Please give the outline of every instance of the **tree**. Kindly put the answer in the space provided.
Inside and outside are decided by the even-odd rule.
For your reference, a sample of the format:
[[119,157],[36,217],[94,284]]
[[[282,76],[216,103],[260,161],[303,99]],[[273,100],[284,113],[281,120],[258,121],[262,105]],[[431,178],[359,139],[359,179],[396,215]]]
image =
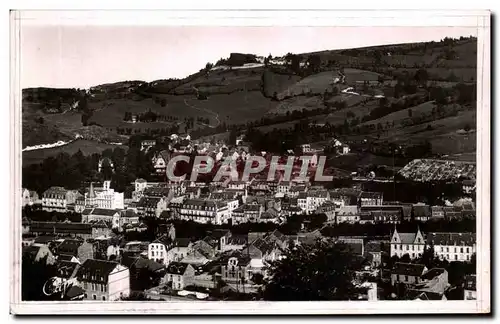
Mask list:
[[209,62],[207,63],[206,64],[205,69],[208,70],[212,69],[213,65],[213,64]]
[[427,70],[423,69],[420,69],[416,71],[414,78],[417,83],[423,86],[426,85],[429,78],[429,76]]
[[367,291],[356,287],[352,284],[354,272],[358,269],[356,259],[347,249],[345,244],[337,243],[330,241],[318,241],[313,246],[298,246],[286,251],[283,258],[271,264],[269,271],[270,278],[264,289],[264,299],[278,301],[349,300],[357,299],[360,293]]
[[309,67],[315,72],[319,71],[321,66],[321,57],[317,54],[313,54],[308,57],[308,59]]

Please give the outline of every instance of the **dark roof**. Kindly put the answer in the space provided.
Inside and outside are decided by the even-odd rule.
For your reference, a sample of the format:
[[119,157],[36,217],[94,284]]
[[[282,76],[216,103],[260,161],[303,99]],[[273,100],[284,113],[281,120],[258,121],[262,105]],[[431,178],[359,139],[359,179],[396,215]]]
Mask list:
[[139,201],[137,205],[138,208],[157,208],[158,204],[161,199],[162,198],[156,197],[142,197]]
[[67,261],[63,261],[58,259],[57,264],[57,273],[59,277],[68,279],[72,277],[75,273],[75,271],[79,266],[79,264],[74,262]]
[[425,266],[426,265],[418,264],[404,263],[396,262],[395,266],[394,267],[391,272],[393,274],[397,274],[413,276],[421,276],[424,270]]
[[183,275],[188,267],[189,265],[188,263],[176,262],[171,262],[167,268],[167,273],[172,274]]
[[40,235],[42,236],[38,236],[34,239],[34,243],[41,244],[46,244],[52,242],[56,240],[56,237],[54,236],[44,235]]
[[[59,222],[32,222],[30,225],[30,232],[35,233],[49,233],[64,234],[68,233],[77,234],[92,234],[92,225],[84,223]],[[38,242],[35,240],[36,244]]]
[[164,234],[152,242],[153,243],[160,243],[166,246],[166,247],[171,245],[173,244],[173,240],[171,238],[168,234]]
[[57,246],[57,248],[56,248],[58,253],[65,252],[76,253],[78,252],[78,248],[81,246],[82,242],[82,241],[70,239],[66,239]]
[[105,209],[95,208],[93,209],[85,209],[82,213],[82,215],[90,215],[109,216],[113,216],[120,211],[112,209]]
[[191,242],[192,241],[188,238],[176,238],[174,242],[174,245],[177,247],[188,247]]
[[57,261],[58,260],[59,261],[66,261],[70,262],[74,256],[72,255],[64,254],[60,254],[59,253]]
[[231,234],[230,230],[226,229],[214,229],[210,234],[210,236],[216,239],[218,239],[229,234],[230,236]]
[[464,245],[471,246],[476,243],[476,238],[474,233],[450,233],[442,232],[440,233],[428,233],[427,238],[428,244],[441,245],[455,245],[462,246]]
[[115,262],[101,260],[91,259],[87,259],[81,266],[77,272],[77,276],[80,281],[84,280],[87,281],[98,282],[103,283],[107,283],[108,277],[109,275],[119,264]]
[[165,268],[166,267],[162,264],[158,263],[153,260],[148,259],[139,257],[138,259],[131,265],[137,269],[147,269],[153,272],[156,272],[161,270]]
[[414,205],[413,208],[413,212],[415,217],[430,217],[431,215],[431,210],[429,205]]
[[359,197],[362,198],[376,199],[380,199],[382,196],[383,195],[379,192],[368,192],[364,191],[360,193]]
[[233,236],[229,237],[227,241],[227,245],[243,245],[247,244],[248,240],[247,237],[239,235],[240,236]]
[[83,297],[85,293],[85,290],[76,285],[72,285],[67,291],[65,295],[65,297],[69,299],[73,299],[79,297]]
[[442,268],[433,268],[431,269],[421,276],[421,279],[424,280],[431,280],[436,277],[440,275],[447,270],[444,269]]

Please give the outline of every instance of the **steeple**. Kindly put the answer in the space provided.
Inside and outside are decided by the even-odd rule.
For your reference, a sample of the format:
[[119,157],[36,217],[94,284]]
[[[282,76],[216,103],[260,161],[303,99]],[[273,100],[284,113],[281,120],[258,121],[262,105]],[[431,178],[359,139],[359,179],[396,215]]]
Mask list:
[[95,194],[93,187],[93,182],[91,182],[90,185],[89,194],[89,198],[94,198],[96,197]]

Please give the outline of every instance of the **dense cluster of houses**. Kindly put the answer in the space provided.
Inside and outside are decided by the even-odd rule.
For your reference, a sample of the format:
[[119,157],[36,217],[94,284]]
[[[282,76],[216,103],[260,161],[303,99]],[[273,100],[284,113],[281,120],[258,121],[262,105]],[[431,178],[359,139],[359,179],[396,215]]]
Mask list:
[[[410,260],[418,260],[427,248],[432,247],[436,256],[442,260],[468,262],[476,252],[475,233],[424,233],[418,229],[414,234],[397,231],[396,226],[404,221],[415,220],[424,222],[443,219],[475,218],[475,206],[471,199],[463,199],[445,206],[431,206],[421,203],[412,204],[384,201],[383,193],[363,191],[357,188],[329,189],[302,179],[287,181],[278,175],[273,181],[257,175],[247,181],[235,180],[226,177],[218,181],[149,182],[143,179],[136,179],[133,184],[134,190],[129,198],[112,189],[110,181],[106,181],[100,186],[91,183],[84,193],[59,187],[50,187],[39,198],[37,192],[22,189],[22,206],[41,205],[42,210],[81,213],[82,223],[62,222],[35,222],[23,218],[23,254],[56,265],[59,271],[58,280],[73,282],[71,288],[66,291],[67,298],[106,301],[118,300],[130,295],[134,283],[141,280],[144,270],[162,277],[158,285],[176,291],[195,289],[220,289],[223,282],[224,289],[239,292],[254,292],[258,290],[260,279],[268,276],[267,269],[271,262],[281,259],[287,248],[304,244],[312,244],[323,237],[319,230],[295,235],[285,235],[276,230],[268,233],[251,232],[246,235],[233,235],[230,230],[215,230],[202,239],[176,237],[176,232],[171,220],[183,220],[214,225],[252,223],[265,223],[284,224],[292,215],[325,215],[328,224],[394,224],[395,228],[388,239],[368,242],[366,237],[340,237],[334,238],[348,245],[353,253],[366,261],[370,271],[383,265],[383,255],[401,257],[408,255]],[[391,284],[405,283],[411,299],[444,299],[444,292],[449,288],[446,269],[426,269],[423,265],[411,263],[398,263],[391,271]],[[197,151],[211,154],[216,162],[228,156],[235,160],[244,160],[249,156],[241,137],[237,138],[235,148],[229,149],[222,144],[192,146],[189,136],[173,134],[171,138],[173,145],[170,149],[156,153],[151,162],[157,174],[164,174],[169,160],[177,153]],[[145,217],[161,218],[169,225],[162,226],[152,242],[124,242],[117,239],[121,234],[149,230],[141,220]],[[475,299],[475,276],[467,279],[465,299]],[[312,155],[310,165],[317,165],[317,154],[306,144],[301,150]],[[451,163],[439,164],[430,165],[441,171],[445,166],[452,173],[458,170]],[[141,142],[141,150],[146,151],[157,145],[153,139]],[[473,171],[465,163],[454,176],[461,177]],[[426,168],[414,165],[403,172],[417,173]],[[342,154],[348,153],[350,148],[338,142]],[[375,286],[375,294],[369,293],[368,299],[377,298]]]

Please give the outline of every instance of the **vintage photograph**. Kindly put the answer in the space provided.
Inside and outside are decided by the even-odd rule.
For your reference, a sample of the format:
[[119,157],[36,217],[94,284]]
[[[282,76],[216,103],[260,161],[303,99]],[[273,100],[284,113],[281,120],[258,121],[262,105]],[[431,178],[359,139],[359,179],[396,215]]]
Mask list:
[[[477,102],[490,92],[480,87],[485,50],[478,25],[409,26],[260,26],[200,24],[96,24],[31,19],[37,12],[16,12],[14,20],[15,81],[19,127],[17,167],[20,175],[14,202],[13,236],[19,253],[14,252],[15,303],[65,304],[98,309],[103,302],[127,307],[127,301],[157,307],[183,302],[208,307],[225,302],[348,302],[362,309],[367,301],[419,303],[434,301],[489,308],[489,299],[481,299],[478,273],[489,270],[489,236],[479,230],[481,221],[489,221],[489,207],[478,208],[479,184],[485,162],[489,178],[489,125],[482,134],[478,120],[482,110],[490,108]],[[488,156],[478,153],[479,142],[483,144]]]

